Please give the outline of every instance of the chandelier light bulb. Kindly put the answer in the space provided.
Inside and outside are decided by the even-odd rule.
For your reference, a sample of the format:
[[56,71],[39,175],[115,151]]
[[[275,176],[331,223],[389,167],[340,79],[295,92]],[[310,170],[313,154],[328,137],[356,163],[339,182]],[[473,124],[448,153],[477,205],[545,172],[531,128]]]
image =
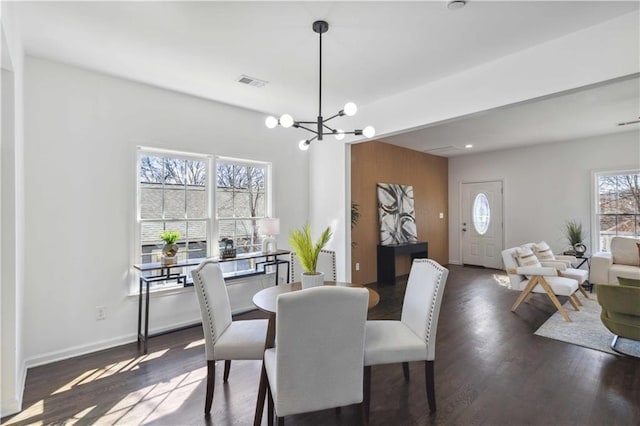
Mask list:
[[372,126],[366,126],[363,130],[363,135],[368,138],[371,138],[375,136],[375,128]]
[[265,120],[265,124],[267,128],[271,129],[275,128],[278,124],[278,119],[272,116],[268,116]]
[[294,121],[291,115],[287,114],[283,114],[280,118],[279,121],[280,125],[285,128],[288,128],[292,126],[294,122]]
[[334,135],[337,141],[338,139],[339,141],[344,139],[345,135],[344,131],[341,129],[336,129],[336,131],[334,134]]
[[344,106],[343,110],[344,112],[347,116],[351,116],[355,115],[357,111],[357,107],[355,103],[351,102],[347,102]]
[[299,149],[303,151],[305,151],[309,149],[310,143],[308,140],[301,140],[299,143]]

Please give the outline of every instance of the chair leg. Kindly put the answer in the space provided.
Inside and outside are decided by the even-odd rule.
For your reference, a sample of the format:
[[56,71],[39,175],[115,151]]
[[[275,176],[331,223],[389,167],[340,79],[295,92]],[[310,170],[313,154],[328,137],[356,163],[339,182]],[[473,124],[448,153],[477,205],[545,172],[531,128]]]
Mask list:
[[579,285],[579,290],[583,295],[586,299],[589,299],[588,293],[585,290],[582,285]]
[[584,306],[584,304],[582,303],[577,295],[577,292],[573,294],[573,297],[578,305],[580,306]]
[[207,384],[206,388],[205,409],[205,415],[209,414],[211,410],[214,390],[215,378],[215,360],[207,360]]
[[511,309],[512,312],[516,312],[515,311],[518,307],[531,292],[533,288],[537,285],[538,280],[538,276],[535,276],[530,279],[528,283],[522,291],[514,303],[514,304]]
[[368,426],[368,420],[365,411],[365,402],[364,397],[362,403],[358,404],[358,408],[360,420],[360,424],[364,426]]
[[427,397],[429,405],[430,411],[433,414],[436,410],[435,388],[434,379],[434,361],[425,361],[425,377]]
[[274,422],[274,403],[273,396],[271,391],[270,384],[267,388],[268,398],[268,407],[267,411],[268,419],[268,426],[273,426]]
[[552,302],[567,322],[573,322],[570,318],[567,313],[559,302],[555,294],[547,282],[541,277],[537,277],[539,278],[539,282],[541,286],[545,291]]
[[363,383],[363,403],[362,407],[363,415],[363,423],[368,424],[370,411],[371,386],[371,366],[364,366]]
[[410,377],[409,368],[409,363],[407,362],[403,362],[402,365],[403,369],[403,373],[405,381],[409,381]]
[[224,372],[223,377],[223,382],[226,383],[228,382],[228,379],[230,371],[231,364],[231,360],[225,360]]
[[575,299],[574,301],[574,296],[572,295],[571,294],[568,298],[568,299],[570,303],[576,311],[579,311],[579,308],[577,303]]

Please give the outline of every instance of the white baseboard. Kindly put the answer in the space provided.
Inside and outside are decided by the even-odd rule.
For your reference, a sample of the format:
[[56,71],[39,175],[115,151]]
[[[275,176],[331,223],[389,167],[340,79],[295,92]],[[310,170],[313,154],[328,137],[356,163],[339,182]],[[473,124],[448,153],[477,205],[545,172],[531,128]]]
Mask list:
[[462,262],[460,260],[456,259],[450,259],[449,262],[449,264],[458,265],[462,265]]
[[1,405],[0,417],[4,417],[18,413],[21,411],[21,405],[17,398],[12,396],[10,397],[4,394],[2,396],[2,400],[0,401]]
[[16,389],[18,390],[16,395],[7,395],[6,393],[2,393],[2,398],[0,401],[0,418],[18,413],[22,410],[22,403],[27,371],[26,363],[23,361],[21,365],[20,371],[17,372],[16,376],[19,382],[17,384]]
[[[31,368],[79,356],[98,351],[108,349],[128,343],[132,343],[137,341],[137,337],[136,333],[132,333],[126,335],[91,343],[84,345],[80,345],[62,350],[51,352],[27,359],[25,362],[26,368]],[[200,323],[200,319],[196,320],[192,320],[174,324],[165,327],[149,330],[150,335],[162,333],[185,327],[196,325]]]

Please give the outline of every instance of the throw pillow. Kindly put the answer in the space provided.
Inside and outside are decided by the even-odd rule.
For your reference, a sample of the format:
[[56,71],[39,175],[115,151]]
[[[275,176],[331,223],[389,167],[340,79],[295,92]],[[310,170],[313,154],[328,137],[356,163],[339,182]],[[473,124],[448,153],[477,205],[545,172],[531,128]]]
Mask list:
[[551,249],[546,242],[543,241],[534,245],[535,254],[539,260],[544,261],[555,260],[555,257]]
[[517,248],[514,257],[519,267],[540,267],[541,265],[537,257],[529,247],[524,246]]
[[617,277],[619,284],[624,286],[639,287],[640,287],[640,279],[634,279],[622,277]]

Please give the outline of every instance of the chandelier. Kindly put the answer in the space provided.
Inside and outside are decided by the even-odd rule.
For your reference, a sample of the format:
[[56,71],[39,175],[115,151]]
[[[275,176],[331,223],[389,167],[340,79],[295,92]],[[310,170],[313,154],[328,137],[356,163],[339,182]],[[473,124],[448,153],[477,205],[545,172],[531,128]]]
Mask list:
[[299,141],[299,148],[306,151],[314,140],[322,141],[324,136],[333,136],[338,140],[343,140],[346,134],[361,135],[371,139],[375,134],[375,129],[371,126],[347,132],[341,129],[332,127],[327,124],[332,119],[346,115],[351,116],[355,115],[357,111],[357,107],[355,103],[351,102],[347,102],[339,112],[325,119],[323,118],[321,109],[322,103],[322,34],[328,31],[329,25],[326,21],[318,20],[313,23],[312,27],[313,31],[319,34],[319,95],[318,116],[315,121],[295,121],[291,115],[285,113],[278,118],[271,116],[267,117],[264,124],[271,129],[279,125],[285,128],[301,128],[310,132],[315,136]]

